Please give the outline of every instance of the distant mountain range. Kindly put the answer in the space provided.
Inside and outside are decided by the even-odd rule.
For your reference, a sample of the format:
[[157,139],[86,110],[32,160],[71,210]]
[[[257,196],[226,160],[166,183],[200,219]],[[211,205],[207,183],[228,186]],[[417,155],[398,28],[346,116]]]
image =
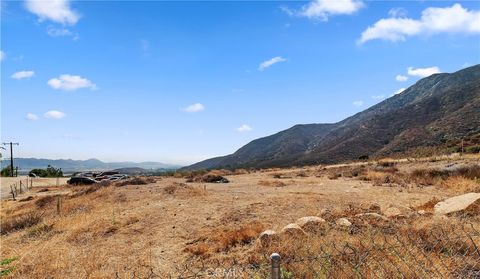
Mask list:
[[[24,172],[36,168],[45,168],[49,165],[57,168],[61,168],[64,172],[68,172],[92,170],[107,170],[127,168],[139,168],[147,170],[172,169],[178,169],[180,166],[155,162],[142,162],[138,163],[134,162],[103,162],[97,159],[80,160],[64,159],[55,159],[57,160],[49,159],[27,158],[15,158],[14,165],[20,167],[18,168]],[[2,159],[2,168],[10,164],[9,159]]]
[[480,64],[452,73],[435,74],[422,79],[404,91],[342,121],[330,124],[316,124],[298,125],[270,136],[254,140],[230,155],[209,159],[184,168],[184,170],[223,168],[254,167],[269,167],[316,164],[321,163],[334,163],[368,157],[378,157],[407,152],[422,148],[444,146],[450,142],[469,137],[480,138]]

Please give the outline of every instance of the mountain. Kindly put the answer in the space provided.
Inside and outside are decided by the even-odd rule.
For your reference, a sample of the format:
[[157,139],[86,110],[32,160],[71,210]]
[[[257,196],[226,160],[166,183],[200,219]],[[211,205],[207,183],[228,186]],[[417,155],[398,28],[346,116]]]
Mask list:
[[419,148],[438,147],[461,138],[476,137],[480,136],[480,64],[452,73],[435,74],[422,79],[407,89],[365,110],[339,122],[330,124],[319,124],[297,125],[273,135],[254,140],[230,155],[209,159],[184,168],[185,170],[223,168],[254,167],[268,167],[333,163],[357,159],[364,156],[379,157],[412,151]]
[[[180,166],[173,165],[156,162],[142,162],[138,163],[134,162],[103,162],[97,159],[80,160],[64,159],[55,159],[57,160],[49,159],[25,158],[15,158],[14,165],[19,167],[20,170],[24,171],[28,171],[35,168],[45,168],[49,165],[57,168],[61,168],[65,172],[69,172],[91,170],[107,170],[123,168],[139,168],[147,170],[168,169],[178,169]],[[10,164],[9,158],[2,160],[2,167]]]

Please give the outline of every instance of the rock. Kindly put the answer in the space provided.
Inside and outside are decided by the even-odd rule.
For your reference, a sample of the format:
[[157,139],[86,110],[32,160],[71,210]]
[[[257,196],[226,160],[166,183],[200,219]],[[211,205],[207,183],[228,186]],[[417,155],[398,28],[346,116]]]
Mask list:
[[266,230],[259,235],[259,239],[262,246],[266,246],[268,245],[278,238],[278,236],[276,232],[272,230]]
[[304,235],[306,234],[304,230],[297,224],[296,223],[292,223],[287,225],[282,229],[281,233],[296,236]]
[[296,222],[304,231],[309,232],[319,232],[324,230],[326,225],[326,221],[322,218],[315,216],[307,216],[305,217],[299,218]]
[[390,207],[385,210],[384,210],[383,214],[387,217],[396,217],[402,215],[402,213],[399,208],[394,207]]
[[480,193],[468,193],[463,195],[457,196],[450,198],[438,203],[434,207],[434,213],[440,215],[448,214],[454,212],[465,210],[469,206],[479,199],[480,199]]
[[352,225],[352,223],[346,218],[340,218],[338,219],[337,219],[335,223],[339,226],[343,226],[348,227]]
[[424,210],[419,210],[416,212],[420,215],[425,215],[428,213]]
[[367,213],[363,213],[357,214],[354,216],[362,218],[365,217],[372,219],[374,219],[389,220],[384,216],[377,213],[369,212]]

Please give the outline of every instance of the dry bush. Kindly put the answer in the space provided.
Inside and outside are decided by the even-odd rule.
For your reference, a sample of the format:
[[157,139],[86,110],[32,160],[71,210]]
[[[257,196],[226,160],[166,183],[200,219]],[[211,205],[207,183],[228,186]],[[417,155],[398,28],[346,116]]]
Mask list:
[[273,180],[261,180],[259,181],[258,181],[257,185],[261,186],[276,187],[283,187],[287,186],[284,182],[276,180],[272,181]]
[[28,229],[25,234],[25,237],[30,238],[37,238],[42,237],[46,235],[50,235],[53,229],[53,224],[50,224],[42,223],[37,225],[36,225]]
[[144,185],[154,183],[156,182],[154,178],[152,177],[134,177],[134,178],[122,180],[115,183],[115,186],[119,187],[123,186],[132,185]]
[[239,228],[217,229],[208,233],[189,244],[185,249],[185,251],[195,255],[205,256],[206,257],[215,253],[223,252],[227,252],[234,247],[251,244],[265,228],[263,224],[254,221],[243,225]]
[[207,194],[205,188],[200,187],[196,187],[183,183],[174,182],[173,184],[167,186],[163,189],[164,193],[171,195],[177,195],[180,197],[185,198],[199,196],[203,196]]
[[52,203],[57,200],[58,195],[50,195],[42,197],[41,197],[35,201],[35,205],[40,208],[46,207],[48,205]]
[[99,185],[92,185],[90,186],[76,186],[73,188],[72,189],[73,191],[71,195],[69,196],[72,198],[80,197],[81,196],[88,195],[97,191],[102,187]]
[[232,171],[224,169],[220,169],[218,170],[212,170],[207,173],[210,175],[221,176],[232,175],[233,173]]
[[441,186],[446,188],[452,190],[457,193],[479,192],[480,192],[480,182],[460,176],[455,176],[451,177],[448,177],[446,180],[442,181]]
[[39,223],[43,219],[42,215],[38,212],[30,212],[28,213],[3,219],[0,225],[0,234],[3,235],[16,231],[22,230],[33,226]]
[[431,198],[429,201],[422,205],[416,207],[417,210],[424,210],[428,212],[433,212],[434,208],[434,207],[437,203],[441,201],[441,200],[436,197]]
[[292,176],[284,173],[278,172],[274,172],[276,173],[272,173],[271,176],[276,179],[288,179],[292,178]]
[[205,174],[207,175],[200,176],[196,176],[188,177],[186,181],[186,182],[190,183],[195,182],[214,183],[229,183],[229,180],[222,176],[218,175],[210,174]]
[[233,171],[233,175],[241,175],[248,174],[251,172],[245,169],[236,169]]

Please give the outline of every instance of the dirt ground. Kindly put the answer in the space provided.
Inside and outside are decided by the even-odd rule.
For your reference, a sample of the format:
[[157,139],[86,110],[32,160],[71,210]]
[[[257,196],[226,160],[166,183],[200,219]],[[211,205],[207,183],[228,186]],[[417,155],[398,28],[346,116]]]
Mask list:
[[[57,182],[57,178],[33,178],[33,180],[27,176],[19,176],[17,177],[0,177],[0,199],[6,199],[10,198],[10,190],[11,192],[10,186],[20,182],[24,183],[28,180],[29,186],[30,184],[34,187],[41,187],[56,186]],[[69,178],[59,178],[59,184],[64,185]]]
[[[199,236],[207,236],[220,228],[237,228],[247,223],[256,222],[264,229],[279,231],[286,225],[304,216],[320,216],[329,210],[345,209],[352,205],[367,207],[377,203],[382,210],[392,206],[400,208],[415,208],[435,198],[439,200],[452,196],[454,192],[433,186],[409,187],[394,185],[375,186],[372,182],[346,177],[332,179],[322,172],[326,171],[324,166],[267,171],[225,176],[231,181],[225,184],[207,183],[185,183],[186,178],[157,177],[155,183],[144,185],[113,186],[103,187],[95,192],[62,199],[61,213],[57,213],[59,200],[54,199],[40,206],[38,201],[48,195],[66,194],[75,195],[77,188],[67,186],[49,187],[47,192],[38,190],[46,188],[35,188],[21,197],[24,201],[1,201],[1,216],[3,220],[33,210],[42,213],[43,223],[50,228],[43,233],[30,230],[18,230],[1,236],[1,260],[15,258],[14,278],[44,278],[52,276],[56,278],[111,278],[113,274],[124,275],[136,267],[144,265],[154,266],[157,271],[175,273],[176,268],[189,254],[185,249],[189,244],[198,240]],[[406,163],[397,167],[406,170],[420,165],[449,167],[452,161],[441,161],[434,163]],[[455,161],[454,164],[462,164],[466,161]],[[5,184],[7,180],[2,180],[2,189]],[[478,163],[478,159],[473,159],[473,163]]]

